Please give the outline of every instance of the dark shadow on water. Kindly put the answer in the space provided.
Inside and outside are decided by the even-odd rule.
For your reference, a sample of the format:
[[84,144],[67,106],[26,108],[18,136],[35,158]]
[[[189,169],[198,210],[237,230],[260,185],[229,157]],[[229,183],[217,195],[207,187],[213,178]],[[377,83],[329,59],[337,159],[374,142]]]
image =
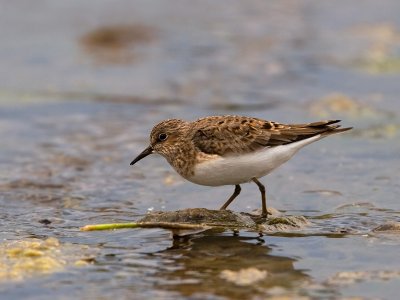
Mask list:
[[[212,295],[238,299],[244,299],[251,295],[265,295],[271,287],[279,287],[292,290],[305,284],[309,281],[309,276],[301,270],[296,270],[294,266],[295,259],[271,254],[272,248],[266,245],[265,240],[254,233],[254,237],[210,235],[174,240],[173,245],[169,248],[154,255],[165,261],[161,270],[154,274],[158,279],[157,288],[169,291],[177,292],[183,296]],[[265,278],[246,284],[239,284],[222,277],[223,270],[236,272],[249,268],[256,268],[256,271],[266,272]]]

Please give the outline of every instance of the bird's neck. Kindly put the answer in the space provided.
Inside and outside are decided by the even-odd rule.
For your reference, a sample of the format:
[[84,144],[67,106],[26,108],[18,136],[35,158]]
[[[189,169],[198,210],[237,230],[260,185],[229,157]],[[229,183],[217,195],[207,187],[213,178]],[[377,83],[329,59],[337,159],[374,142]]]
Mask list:
[[175,146],[169,154],[165,156],[170,165],[174,167],[174,168],[182,177],[187,178],[194,174],[194,167],[196,159],[196,154],[194,145],[190,142],[181,142]]

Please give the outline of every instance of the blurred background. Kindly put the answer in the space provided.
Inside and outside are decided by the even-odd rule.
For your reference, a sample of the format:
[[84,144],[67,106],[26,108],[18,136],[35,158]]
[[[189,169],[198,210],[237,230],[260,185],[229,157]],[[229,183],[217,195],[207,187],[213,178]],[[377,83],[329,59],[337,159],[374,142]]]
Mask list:
[[[204,299],[286,297],[350,297],[397,298],[400,272],[397,235],[370,235],[375,226],[399,221],[400,125],[400,1],[337,1],[297,0],[269,1],[188,1],[178,0],[16,1],[0,0],[0,249],[0,290],[7,299],[28,298],[135,298],[143,295],[157,299]],[[222,114],[246,115],[286,123],[302,123],[332,118],[354,127],[351,132],[326,139],[308,147],[274,173],[264,178],[270,205],[288,214],[305,215],[316,223],[309,232],[297,236],[275,235],[259,238],[256,233],[246,232],[234,237],[229,232],[172,243],[168,232],[156,229],[93,233],[79,233],[78,228],[84,224],[132,221],[149,211],[181,209],[191,207],[219,208],[232,191],[232,187],[213,188],[197,186],[182,180],[161,157],[151,156],[131,168],[128,163],[148,145],[148,135],[153,125],[166,118],[193,120],[199,117]],[[242,194],[230,207],[236,211],[251,211],[260,207],[259,192],[253,185],[244,185]],[[255,267],[266,276],[246,286],[221,273]]]

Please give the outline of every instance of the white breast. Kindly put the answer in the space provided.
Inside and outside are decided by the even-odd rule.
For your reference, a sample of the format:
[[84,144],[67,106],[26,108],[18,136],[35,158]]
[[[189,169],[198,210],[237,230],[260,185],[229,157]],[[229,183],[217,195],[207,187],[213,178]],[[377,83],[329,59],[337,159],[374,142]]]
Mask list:
[[307,139],[293,143],[274,147],[267,147],[258,151],[238,156],[219,157],[196,165],[194,175],[186,179],[197,184],[209,186],[232,185],[248,182],[253,178],[258,178],[263,177],[288,160],[302,147],[315,141],[319,140],[322,136],[318,135]]

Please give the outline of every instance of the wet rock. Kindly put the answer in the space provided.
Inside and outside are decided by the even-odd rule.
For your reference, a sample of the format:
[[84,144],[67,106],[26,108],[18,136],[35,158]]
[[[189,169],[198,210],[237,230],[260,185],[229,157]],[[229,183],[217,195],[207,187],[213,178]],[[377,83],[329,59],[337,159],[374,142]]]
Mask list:
[[137,222],[141,224],[141,227],[157,227],[171,230],[174,236],[182,236],[202,232],[211,229],[219,229],[230,228],[234,230],[242,228],[252,228],[255,224],[251,218],[237,214],[224,210],[221,211],[217,210],[208,210],[204,208],[195,208],[169,212],[153,212],[149,213]]
[[310,223],[302,216],[284,216],[276,213],[274,209],[269,209],[269,213],[274,212],[265,219],[259,215],[244,213],[238,213],[227,210],[210,210],[203,208],[195,208],[193,209],[187,209],[169,212],[153,212],[149,213],[144,217],[138,221],[141,227],[156,227],[168,229],[172,231],[174,235],[179,236],[192,234],[212,229],[223,230],[228,229],[236,231],[242,229],[246,229],[259,232],[270,232],[291,231],[303,228]]
[[268,218],[268,219],[265,223],[260,225],[261,229],[262,227],[262,232],[270,233],[275,232],[286,232],[298,230],[304,228],[309,225],[310,225],[310,222],[303,216],[289,216],[275,217],[273,216]]
[[393,221],[380,225],[373,229],[373,232],[392,233],[400,233],[400,222],[396,222]]
[[210,210],[203,208],[194,208],[168,212],[154,212],[147,215],[139,221],[140,223],[149,222],[159,222],[184,224],[201,225],[228,227],[250,227],[254,225],[254,221],[249,217],[245,215],[238,214],[227,210]]

